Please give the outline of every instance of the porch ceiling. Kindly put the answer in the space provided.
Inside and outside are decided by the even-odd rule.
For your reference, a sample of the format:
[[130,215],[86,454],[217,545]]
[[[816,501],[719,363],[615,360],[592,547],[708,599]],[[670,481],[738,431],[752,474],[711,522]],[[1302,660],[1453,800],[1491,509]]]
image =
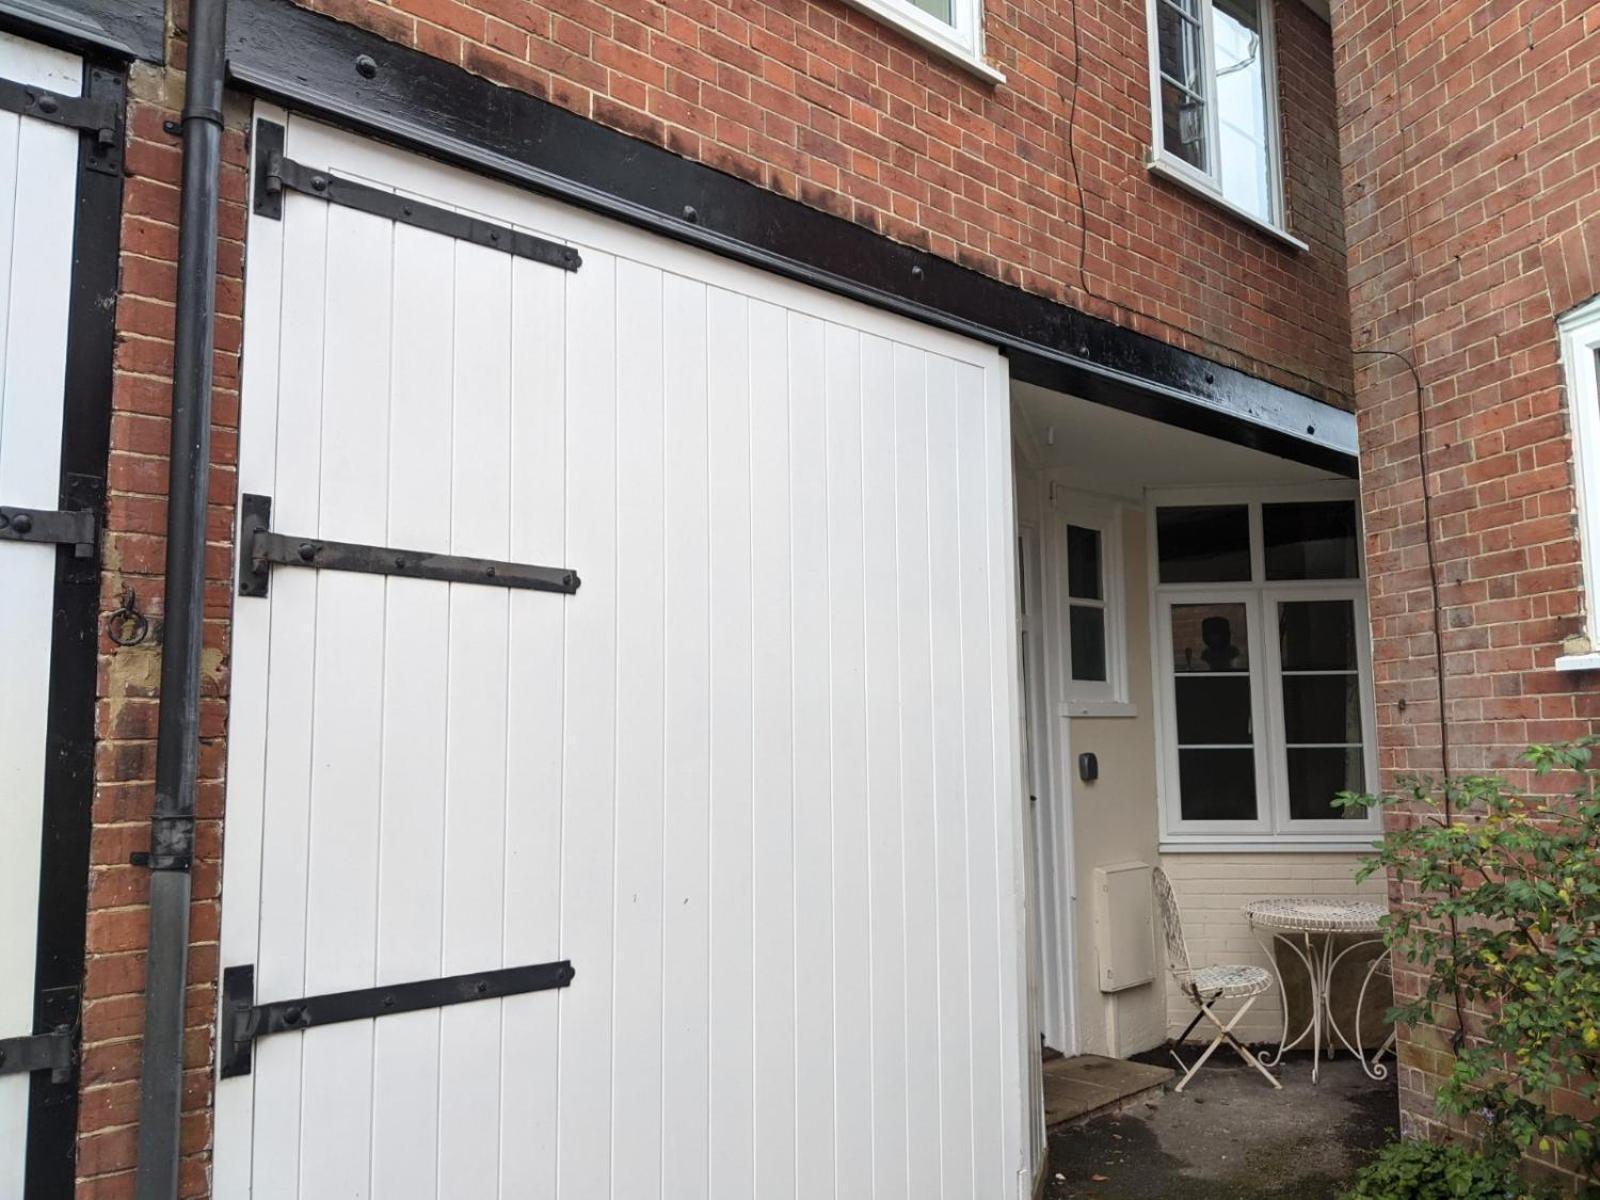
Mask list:
[[1017,440],[1029,464],[1040,470],[1068,472],[1072,486],[1099,492],[1137,497],[1144,488],[1222,484],[1294,484],[1343,478],[1337,474],[1024,382],[1014,382],[1011,387]]

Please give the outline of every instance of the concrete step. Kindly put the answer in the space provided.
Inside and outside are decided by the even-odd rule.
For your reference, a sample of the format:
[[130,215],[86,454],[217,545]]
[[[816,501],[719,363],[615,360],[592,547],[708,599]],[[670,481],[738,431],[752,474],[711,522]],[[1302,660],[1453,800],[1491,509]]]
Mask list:
[[1044,1063],[1043,1082],[1046,1126],[1052,1127],[1110,1111],[1116,1111],[1150,1096],[1163,1092],[1176,1073],[1168,1068],[1095,1055],[1080,1055]]

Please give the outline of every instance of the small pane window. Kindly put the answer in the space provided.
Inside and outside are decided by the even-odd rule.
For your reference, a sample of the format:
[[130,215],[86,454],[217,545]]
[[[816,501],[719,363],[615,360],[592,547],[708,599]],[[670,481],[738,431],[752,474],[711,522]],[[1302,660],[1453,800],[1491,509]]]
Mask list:
[[1290,820],[1360,819],[1366,815],[1362,808],[1339,809],[1332,803],[1338,792],[1364,788],[1365,760],[1359,661],[1355,640],[1355,604],[1348,600],[1281,601],[1278,606],[1282,712]]
[[1170,611],[1181,815],[1185,821],[1248,821],[1257,818],[1255,730],[1249,670],[1247,611],[1243,603],[1174,604]]
[[1074,599],[1103,599],[1101,536],[1099,530],[1070,524],[1067,528],[1068,595]]
[[1107,678],[1105,615],[1102,609],[1078,605],[1072,605],[1069,614],[1072,677],[1075,681],[1104,682]]
[[1161,584],[1248,581],[1251,577],[1249,510],[1247,505],[1162,507],[1157,514],[1159,576]]
[[1073,682],[1106,683],[1109,679],[1108,665],[1105,561],[1102,531],[1098,528],[1068,522],[1066,529],[1066,559],[1070,653],[1070,675]]
[[1074,496],[1061,526],[1058,544],[1063,630],[1067,651],[1066,674],[1066,699],[1078,706],[1073,715],[1124,715],[1127,704],[1127,666],[1123,632],[1119,509],[1094,497]]
[[1266,576],[1270,580],[1354,579],[1360,576],[1360,556],[1355,503],[1350,501],[1263,504],[1262,513]]
[[1272,225],[1281,224],[1276,139],[1277,118],[1269,6],[1265,0],[1149,0],[1157,155],[1178,167],[1178,174],[1251,216]]

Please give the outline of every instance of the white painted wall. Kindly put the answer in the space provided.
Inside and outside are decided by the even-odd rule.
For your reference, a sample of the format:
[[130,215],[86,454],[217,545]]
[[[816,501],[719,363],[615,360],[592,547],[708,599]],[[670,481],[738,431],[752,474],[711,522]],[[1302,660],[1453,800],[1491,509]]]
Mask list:
[[1027,1195],[1033,1167],[1024,973],[1010,449],[1005,367],[998,353],[541,199],[296,119],[289,123],[289,157],[579,245],[584,265],[572,274],[289,195],[283,222],[250,221],[240,488],[273,496],[275,527],[321,536],[570,566],[584,581],[575,597],[277,569],[269,599],[236,601],[222,964],[255,962],[260,1000],[567,957],[577,970],[569,989],[275,1037],[259,1043],[254,1074],[218,1087],[216,1195],[359,1196],[997,1197]]
[[[0,501],[13,506],[55,510],[59,500],[63,396],[79,144],[77,131],[35,119],[0,111]],[[32,1034],[56,547],[48,544],[0,541],[0,629],[5,630],[5,649],[0,654],[0,1037]],[[75,96],[81,91],[82,63],[77,57],[0,32],[0,78]],[[29,1075],[0,1076],[0,1200],[23,1196]]]

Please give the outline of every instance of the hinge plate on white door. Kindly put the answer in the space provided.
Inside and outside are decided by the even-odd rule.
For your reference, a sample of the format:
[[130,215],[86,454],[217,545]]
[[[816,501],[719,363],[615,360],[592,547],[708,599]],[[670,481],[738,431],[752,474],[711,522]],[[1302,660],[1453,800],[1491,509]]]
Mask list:
[[281,221],[284,192],[292,191],[382,218],[569,271],[577,271],[583,262],[577,249],[522,231],[306,166],[285,156],[283,126],[260,120],[256,125],[254,212],[263,217]]

